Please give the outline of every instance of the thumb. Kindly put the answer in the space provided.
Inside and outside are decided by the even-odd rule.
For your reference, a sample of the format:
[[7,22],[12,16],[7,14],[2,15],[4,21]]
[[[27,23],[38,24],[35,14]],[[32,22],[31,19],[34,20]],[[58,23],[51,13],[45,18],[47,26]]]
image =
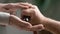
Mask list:
[[32,26],[33,27],[29,30],[32,31],[40,31],[44,29],[44,26],[41,24],[36,25]]

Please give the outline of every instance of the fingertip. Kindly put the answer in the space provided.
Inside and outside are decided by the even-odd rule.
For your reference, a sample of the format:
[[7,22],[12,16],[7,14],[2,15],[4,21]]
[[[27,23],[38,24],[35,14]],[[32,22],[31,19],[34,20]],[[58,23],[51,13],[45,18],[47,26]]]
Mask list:
[[37,29],[44,29],[44,28],[43,24],[38,24],[40,25],[36,25]]
[[44,29],[43,25],[41,24],[33,26],[32,25],[31,31],[40,31]]

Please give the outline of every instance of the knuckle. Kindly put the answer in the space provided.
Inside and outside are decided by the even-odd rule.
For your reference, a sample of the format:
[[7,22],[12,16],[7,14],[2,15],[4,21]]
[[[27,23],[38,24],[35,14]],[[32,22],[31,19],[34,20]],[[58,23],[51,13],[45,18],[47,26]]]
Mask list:
[[13,5],[13,3],[8,3],[8,5]]

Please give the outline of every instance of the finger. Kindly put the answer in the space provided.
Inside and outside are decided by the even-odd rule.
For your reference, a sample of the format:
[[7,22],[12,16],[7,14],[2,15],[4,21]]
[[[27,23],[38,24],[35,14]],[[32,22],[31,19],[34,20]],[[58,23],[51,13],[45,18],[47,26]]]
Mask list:
[[28,24],[26,25],[28,26],[19,24],[14,24],[15,27],[22,30],[27,30],[28,31],[32,26]]
[[28,6],[20,5],[15,5],[19,8],[25,9],[30,8]]
[[27,3],[19,3],[22,5],[27,6],[31,6],[33,4],[29,3],[25,2]]
[[10,12],[11,15],[16,15],[16,13],[15,13],[17,9],[13,9],[15,8],[11,9],[10,9],[6,11]]
[[9,3],[3,7],[4,9],[8,10],[13,8],[17,8],[16,5],[18,5],[13,3]]
[[15,27],[20,30],[24,30],[28,31],[30,30],[26,27],[24,27],[16,25],[11,25],[11,26]]
[[28,3],[9,3],[4,7],[2,8],[6,8],[4,9],[8,10],[12,8],[24,8],[25,9],[30,7],[32,5]]
[[21,15],[31,16],[30,15],[30,11],[26,9],[24,11],[23,9]]
[[44,29],[44,26],[41,24],[33,26],[32,27],[30,30],[33,31],[40,31]]
[[29,7],[33,4],[25,3],[18,3],[18,5],[16,5],[17,7],[24,8],[31,8]]
[[31,3],[20,3],[20,5],[27,6],[30,8],[32,8],[36,7],[36,5],[32,5]]
[[3,7],[3,8],[7,10],[11,9],[11,6],[13,5],[7,5]]
[[11,9],[7,10],[3,8],[1,11],[9,13],[15,15],[15,13],[13,13],[17,10],[15,9]]
[[[33,16],[34,13],[33,11],[33,9],[23,9],[21,13],[21,18],[22,20],[26,20],[24,18],[28,18],[29,20],[31,20]],[[27,17],[27,16],[29,16]],[[26,17],[25,17],[26,16]]]
[[[20,23],[23,23],[19,26],[22,26],[24,28],[31,28],[32,25],[29,23],[24,21]],[[18,25],[19,25],[19,24],[18,23]]]

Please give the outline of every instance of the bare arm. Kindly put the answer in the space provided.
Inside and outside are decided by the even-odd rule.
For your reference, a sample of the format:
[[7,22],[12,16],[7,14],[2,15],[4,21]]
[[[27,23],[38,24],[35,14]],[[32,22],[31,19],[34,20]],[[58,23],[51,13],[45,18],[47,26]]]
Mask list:
[[60,21],[58,21],[48,18],[45,17],[45,18],[42,23],[45,27],[45,29],[50,31],[55,34],[60,34]]

